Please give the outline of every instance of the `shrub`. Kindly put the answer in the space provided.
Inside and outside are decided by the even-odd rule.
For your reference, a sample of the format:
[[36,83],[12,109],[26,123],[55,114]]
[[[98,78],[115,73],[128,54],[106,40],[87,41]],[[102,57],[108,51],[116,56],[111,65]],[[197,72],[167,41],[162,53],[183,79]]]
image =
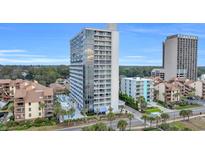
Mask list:
[[169,130],[170,126],[169,124],[165,123],[164,123],[159,126],[159,127],[164,130]]
[[183,131],[192,131],[192,129],[186,127],[181,130]]
[[107,126],[106,124],[102,123],[98,123],[90,126],[84,127],[81,129],[84,131],[112,131],[114,130],[108,127]]
[[152,127],[148,127],[143,129],[145,131],[159,131],[159,129]]

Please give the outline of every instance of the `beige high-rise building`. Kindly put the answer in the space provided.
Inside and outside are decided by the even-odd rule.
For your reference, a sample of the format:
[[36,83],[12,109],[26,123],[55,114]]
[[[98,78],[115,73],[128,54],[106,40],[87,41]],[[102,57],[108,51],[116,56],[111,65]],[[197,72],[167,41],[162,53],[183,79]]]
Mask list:
[[168,36],[163,44],[163,64],[165,71],[165,80],[169,80],[175,77],[183,77],[187,78],[191,80],[196,80],[197,78],[197,59],[198,37],[194,36],[186,35],[181,35],[177,34],[177,35]]

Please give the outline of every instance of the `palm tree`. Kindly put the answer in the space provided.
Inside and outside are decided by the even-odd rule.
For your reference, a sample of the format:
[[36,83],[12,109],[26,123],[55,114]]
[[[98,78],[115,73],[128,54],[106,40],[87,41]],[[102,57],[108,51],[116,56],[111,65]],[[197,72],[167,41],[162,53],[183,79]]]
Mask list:
[[113,108],[110,106],[109,105],[108,111],[111,112],[113,111]]
[[112,128],[112,121],[115,120],[115,114],[111,111],[113,110],[111,106],[110,106],[108,110],[109,110],[109,113],[107,114],[107,118],[110,122],[110,128]]
[[15,119],[14,114],[14,102],[10,102],[9,106],[8,107],[8,112],[11,112],[12,114],[12,120],[14,120]]
[[8,107],[8,112],[14,113],[14,104],[15,103],[11,102]]
[[130,113],[128,113],[129,125],[130,128],[129,128],[131,131],[131,122],[134,117],[134,115]]
[[179,101],[178,96],[179,98],[180,94],[178,90],[177,92],[172,95],[176,98],[177,98],[177,101]]
[[120,120],[117,125],[117,127],[120,131],[124,131],[126,128],[128,124],[127,121],[123,120]]
[[155,118],[156,122],[156,127],[158,127],[158,123],[160,122],[161,118],[160,116],[156,116]]
[[138,97],[137,101],[140,105],[140,109],[143,113],[147,107],[147,102],[146,102],[144,97],[143,96],[139,96],[141,97]]
[[71,108],[67,111],[66,112],[66,113],[68,116],[69,117],[74,114],[72,113],[75,113],[75,109],[73,107]]
[[148,119],[148,115],[147,114],[143,114],[141,118],[142,119],[144,120],[144,125],[146,129],[146,124]]
[[192,114],[193,116],[193,111],[191,110],[186,110],[188,119],[189,121],[189,118]]
[[86,114],[88,111],[86,107],[85,106],[82,110],[82,113],[85,118]]
[[166,124],[166,122],[169,118],[170,117],[169,114],[165,113],[163,113],[162,112],[161,117],[164,123],[165,122]]
[[44,114],[44,110],[46,106],[46,104],[42,102],[39,102],[39,108],[41,109],[42,113],[42,117],[46,116]]
[[120,111],[120,115],[122,115],[124,109],[124,105],[123,107],[121,107]]
[[55,102],[54,107],[54,115],[55,115],[57,120],[59,120],[59,116],[60,116],[62,110],[61,106],[59,102]]
[[62,121],[64,121],[64,115],[67,115],[67,111],[63,109],[60,110],[60,114],[62,117]]
[[149,116],[148,119],[150,122],[150,127],[152,127],[152,124],[154,120],[155,122],[155,117],[151,116]]
[[185,110],[181,110],[179,113],[179,115],[183,117],[184,121],[185,119],[185,118],[187,115],[187,111]]

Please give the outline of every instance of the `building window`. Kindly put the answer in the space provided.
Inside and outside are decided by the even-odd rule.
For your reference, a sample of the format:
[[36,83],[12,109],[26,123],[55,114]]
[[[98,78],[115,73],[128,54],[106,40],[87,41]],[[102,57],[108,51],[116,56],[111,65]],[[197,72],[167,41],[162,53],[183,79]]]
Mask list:
[[39,112],[39,116],[41,116],[41,112]]
[[31,106],[31,102],[29,102],[29,106]]
[[31,108],[29,108],[29,111],[31,111]]
[[33,116],[31,114],[31,113],[29,113],[29,117]]

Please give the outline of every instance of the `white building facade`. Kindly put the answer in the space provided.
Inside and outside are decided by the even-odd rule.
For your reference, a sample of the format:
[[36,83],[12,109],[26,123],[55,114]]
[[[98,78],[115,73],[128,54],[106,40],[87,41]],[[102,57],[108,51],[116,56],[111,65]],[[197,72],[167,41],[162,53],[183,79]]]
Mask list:
[[147,102],[152,102],[153,100],[153,83],[152,79],[148,79],[136,77],[134,79],[134,77],[132,78],[122,78],[121,81],[121,92],[124,94],[128,94],[126,95],[130,96],[136,100],[137,100],[138,97],[143,96]]
[[119,98],[118,100],[119,92],[118,93],[119,85],[119,66],[118,62],[119,42],[119,33],[116,29],[116,24],[109,24],[108,29],[101,29],[85,28],[76,36],[70,41],[70,83],[71,99],[77,103],[79,109],[85,108],[91,111],[107,112],[108,108],[111,106],[114,112],[118,112],[118,106]]

